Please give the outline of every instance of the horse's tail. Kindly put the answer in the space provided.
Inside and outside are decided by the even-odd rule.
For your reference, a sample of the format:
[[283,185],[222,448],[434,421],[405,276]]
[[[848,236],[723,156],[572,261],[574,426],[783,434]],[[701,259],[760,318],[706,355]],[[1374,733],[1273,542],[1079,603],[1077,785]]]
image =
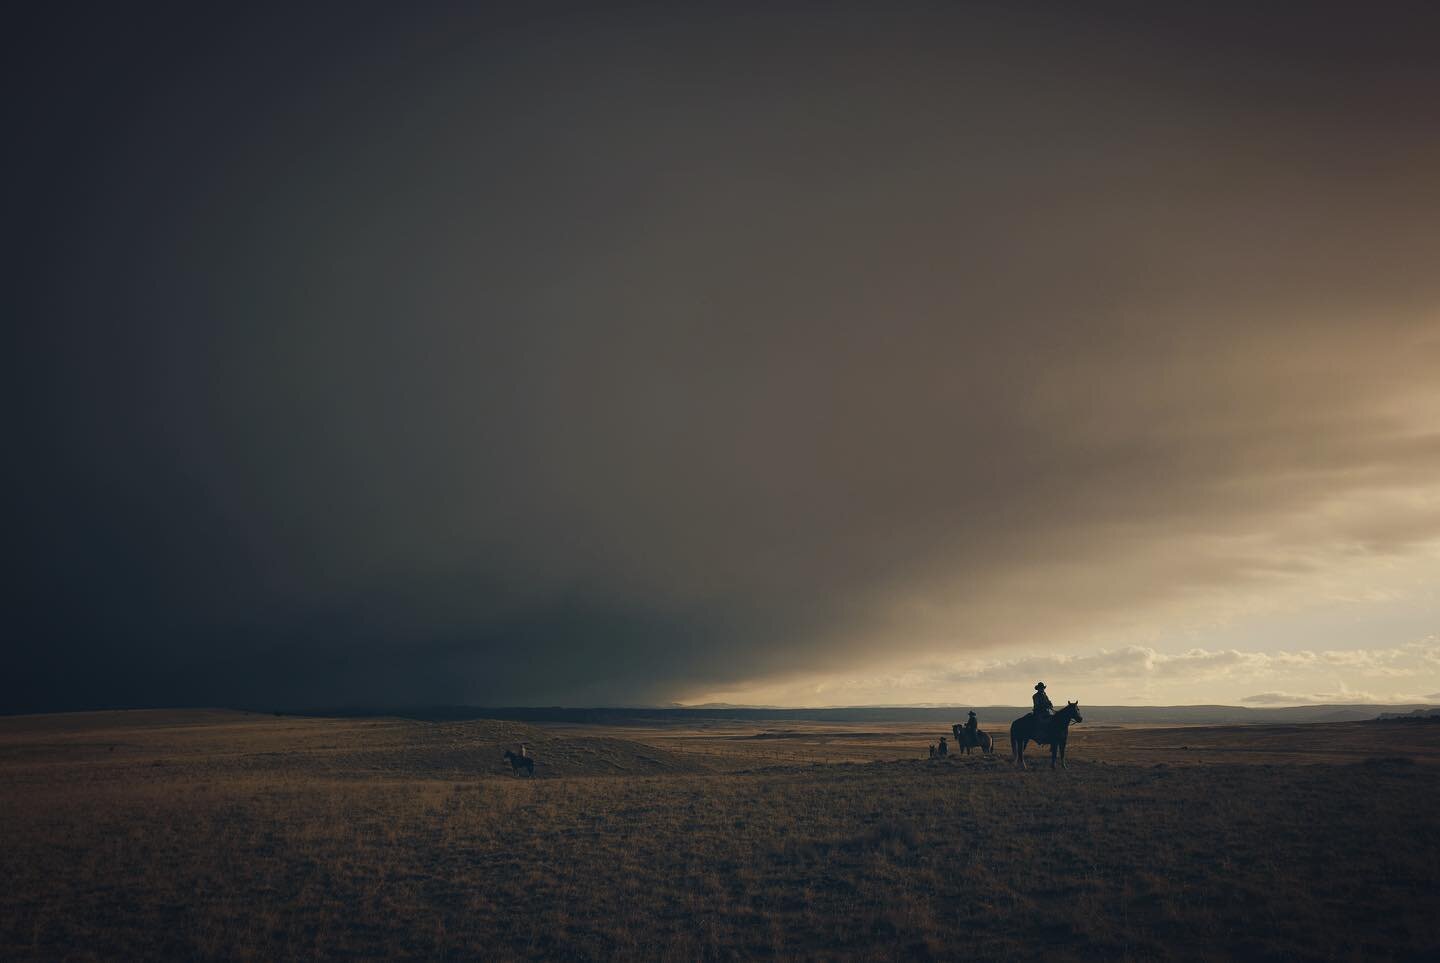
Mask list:
[[1034,734],[1027,729],[1025,716],[1012,722],[1010,729],[1010,738],[1012,754],[1012,760],[1018,764],[1022,759],[1022,747]]

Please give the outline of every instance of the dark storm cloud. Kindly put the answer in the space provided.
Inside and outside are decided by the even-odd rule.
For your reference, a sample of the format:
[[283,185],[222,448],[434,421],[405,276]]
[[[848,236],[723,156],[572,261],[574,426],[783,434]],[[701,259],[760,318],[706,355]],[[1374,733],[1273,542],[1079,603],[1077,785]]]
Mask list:
[[[1397,552],[1440,535],[1440,515],[1404,499],[1440,471],[1435,405],[1440,70],[1418,9],[1177,13],[947,5],[884,11],[838,8],[690,13],[645,8],[505,20],[469,11],[115,15],[24,24],[16,166],[4,189],[17,218],[20,332],[10,354],[15,561],[8,628],[17,656],[0,703],[12,709],[123,703],[584,702],[675,698],[727,684],[945,644],[958,649],[1003,645],[1201,584],[1232,585],[1311,564],[1298,548],[1337,540]],[[1264,559],[1225,552],[1154,552],[1193,540],[1281,532]],[[1310,525],[1294,522],[1312,508],[1371,489],[1397,498]]]

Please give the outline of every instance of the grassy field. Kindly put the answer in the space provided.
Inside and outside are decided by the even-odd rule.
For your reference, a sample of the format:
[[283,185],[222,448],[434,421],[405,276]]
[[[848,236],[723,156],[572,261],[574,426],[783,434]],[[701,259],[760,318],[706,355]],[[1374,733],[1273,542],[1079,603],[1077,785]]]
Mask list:
[[[1423,959],[1439,957],[1440,727],[1394,724],[1156,730],[1076,728],[1069,771],[1016,771],[995,758],[923,759],[940,733],[893,727],[534,728],[514,723],[299,719],[224,712],[131,712],[0,719],[0,956],[7,959],[232,958],[730,958],[734,957]],[[499,750],[524,738],[539,758],[536,779],[512,778]]]

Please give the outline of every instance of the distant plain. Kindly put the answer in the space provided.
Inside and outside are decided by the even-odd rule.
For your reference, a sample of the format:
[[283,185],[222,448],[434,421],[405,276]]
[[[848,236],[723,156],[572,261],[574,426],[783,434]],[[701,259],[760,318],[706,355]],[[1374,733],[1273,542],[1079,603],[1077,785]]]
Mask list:
[[[1434,910],[1440,903],[1440,724],[1390,723],[1148,728],[1083,724],[1073,729],[1069,770],[1050,772],[1046,752],[1031,747],[1033,771],[1018,772],[1000,756],[927,757],[945,729],[927,724],[749,723],[582,725],[313,718],[178,709],[0,718],[0,959],[235,958],[799,958],[1412,959],[1440,957]],[[534,779],[513,777],[500,752],[524,741],[538,760]],[[981,719],[1003,750],[1008,719]]]

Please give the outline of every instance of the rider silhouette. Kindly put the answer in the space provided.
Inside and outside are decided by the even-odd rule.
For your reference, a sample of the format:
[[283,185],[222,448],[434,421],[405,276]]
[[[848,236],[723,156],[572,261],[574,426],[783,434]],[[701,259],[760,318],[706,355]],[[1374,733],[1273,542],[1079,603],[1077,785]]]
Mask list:
[[1032,698],[1034,710],[1036,734],[1042,734],[1048,727],[1048,722],[1053,710],[1053,705],[1045,691],[1045,684],[1042,680],[1035,685],[1035,692]]
[[978,739],[977,734],[978,726],[977,717],[975,711],[971,710],[968,714],[968,718],[963,729],[963,747],[974,747],[978,745]]

